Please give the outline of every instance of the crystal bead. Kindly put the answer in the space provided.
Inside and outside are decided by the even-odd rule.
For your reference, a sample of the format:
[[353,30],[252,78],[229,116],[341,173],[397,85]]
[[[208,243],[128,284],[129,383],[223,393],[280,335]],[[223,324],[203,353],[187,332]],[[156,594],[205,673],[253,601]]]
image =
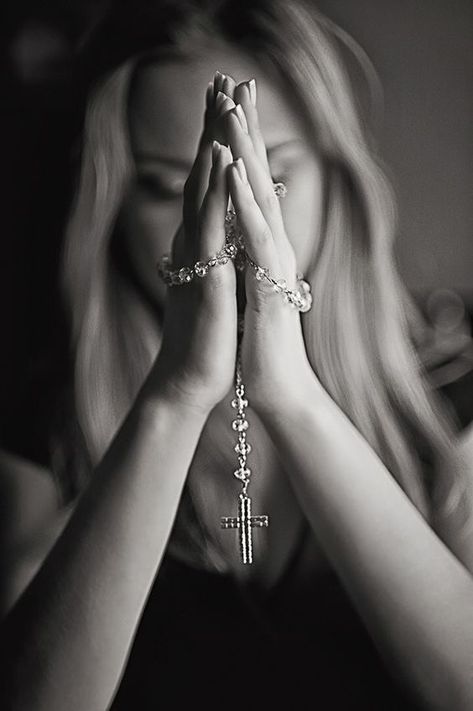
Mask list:
[[208,267],[206,263],[201,261],[198,261],[194,266],[194,271],[197,276],[201,278],[205,277],[207,275],[208,271]]
[[256,269],[255,276],[258,281],[260,281],[266,277],[267,275],[267,270],[262,267],[258,266]]
[[309,311],[312,305],[312,296],[309,294],[307,294],[306,298],[304,301],[304,303],[300,309],[301,313],[305,313]]
[[227,255],[222,253],[218,255],[217,260],[218,265],[223,265],[227,264],[228,260],[229,259]]
[[234,476],[238,479],[242,481],[249,479],[251,475],[251,470],[248,468],[242,467],[234,471]]
[[286,186],[283,182],[273,183],[274,194],[279,198],[284,198],[287,194],[287,188]]
[[280,293],[284,291],[287,287],[287,285],[286,280],[282,279],[280,280],[279,280],[273,285],[273,289],[278,293]]
[[236,419],[232,422],[232,426],[233,430],[240,432],[245,432],[248,428],[248,422],[246,419],[240,418],[241,419]]
[[207,263],[209,267],[213,267],[217,265],[217,258],[215,257],[213,257],[209,259]]
[[242,409],[248,406],[248,400],[245,399],[241,397],[236,398],[231,401],[231,406],[236,409],[242,408]]
[[183,283],[188,283],[192,281],[193,277],[193,272],[189,267],[184,267],[179,270],[179,278],[182,284]]
[[237,249],[236,245],[232,243],[226,245],[225,249],[226,253],[230,258],[234,258],[236,255],[238,250]]
[[[243,398],[244,396],[244,386],[242,385],[240,386],[239,386],[235,389],[235,393],[238,398]],[[246,404],[248,404],[247,402]]]
[[234,448],[235,452],[236,452],[243,455],[248,455],[251,451],[251,446],[249,443],[245,442],[238,442],[235,446]]

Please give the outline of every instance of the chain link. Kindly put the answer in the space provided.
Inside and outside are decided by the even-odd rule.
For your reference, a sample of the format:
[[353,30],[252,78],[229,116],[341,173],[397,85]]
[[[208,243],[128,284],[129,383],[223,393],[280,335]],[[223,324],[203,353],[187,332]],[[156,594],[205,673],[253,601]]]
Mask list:
[[234,448],[235,451],[238,455],[238,467],[233,473],[236,478],[242,482],[242,493],[246,495],[251,475],[251,470],[247,464],[247,458],[251,451],[251,445],[248,443],[246,435],[249,425],[246,415],[246,410],[249,403],[245,396],[245,387],[242,380],[241,369],[240,347],[239,346],[235,376],[235,397],[230,404],[236,411],[235,418],[232,423],[232,429],[238,433],[238,440]]

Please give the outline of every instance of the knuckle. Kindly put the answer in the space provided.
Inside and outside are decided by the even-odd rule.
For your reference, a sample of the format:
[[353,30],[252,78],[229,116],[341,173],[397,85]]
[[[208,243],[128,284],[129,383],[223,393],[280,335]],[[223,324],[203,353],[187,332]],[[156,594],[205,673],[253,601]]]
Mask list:
[[266,244],[272,240],[272,235],[269,225],[265,224],[260,226],[255,235],[258,242],[262,244]]
[[212,300],[215,293],[220,292],[225,288],[228,283],[228,265],[222,265],[218,267],[211,268],[205,280],[204,294],[208,296]]

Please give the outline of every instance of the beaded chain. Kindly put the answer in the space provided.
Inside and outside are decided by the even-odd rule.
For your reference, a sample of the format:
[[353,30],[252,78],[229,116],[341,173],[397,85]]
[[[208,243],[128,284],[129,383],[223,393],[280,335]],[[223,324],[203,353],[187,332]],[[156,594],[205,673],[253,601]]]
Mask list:
[[[157,264],[158,274],[168,286],[179,286],[191,283],[195,277],[200,278],[206,277],[210,269],[224,264],[233,259],[237,270],[243,271],[247,264],[253,269],[257,280],[268,282],[276,293],[281,294],[286,303],[302,312],[306,312],[311,308],[312,298],[309,285],[300,274],[296,275],[298,290],[289,289],[285,279],[277,280],[270,275],[268,269],[256,264],[246,252],[242,233],[238,226],[235,210],[231,205],[225,217],[225,244],[216,254],[205,261],[198,261],[192,266],[174,268],[169,255],[164,255]],[[269,527],[269,517],[265,515],[252,515],[252,501],[248,493],[251,474],[247,459],[251,451],[251,446],[247,439],[249,424],[246,413],[249,403],[246,396],[241,370],[241,343],[243,331],[243,319],[239,319],[239,341],[236,365],[234,397],[231,402],[231,406],[236,412],[231,426],[239,438],[234,448],[238,458],[238,468],[233,471],[234,477],[240,481],[242,486],[238,500],[238,515],[221,517],[220,524],[222,529],[237,529],[239,534],[239,544],[242,564],[249,564],[253,563],[253,547],[252,528]],[[275,183],[274,188],[275,195],[280,198],[285,197],[287,190],[283,183]]]

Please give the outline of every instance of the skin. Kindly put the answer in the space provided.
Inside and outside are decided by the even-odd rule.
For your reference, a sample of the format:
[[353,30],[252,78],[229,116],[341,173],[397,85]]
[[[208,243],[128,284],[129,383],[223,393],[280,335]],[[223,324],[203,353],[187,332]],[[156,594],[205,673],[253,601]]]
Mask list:
[[[321,215],[323,183],[322,163],[316,147],[307,139],[305,126],[285,89],[261,71],[255,62],[228,47],[216,47],[214,54],[163,64],[150,64],[138,73],[131,95],[129,126],[137,173],[121,212],[122,237],[130,267],[155,309],[161,313],[165,300],[165,286],[156,276],[155,265],[160,256],[176,247],[175,234],[181,229],[185,185],[201,140],[206,88],[216,66],[224,66],[228,73],[223,90],[243,106],[251,126],[259,126],[258,139],[248,139],[240,130],[229,101],[218,117],[213,106],[207,114],[207,128],[203,150],[203,168],[194,188],[201,198],[208,182],[211,140],[218,138],[234,150],[227,162],[244,154],[251,173],[260,172],[260,195],[272,194],[271,180],[284,180],[289,192],[281,203],[281,239],[287,243],[281,261],[261,252],[258,262],[270,267],[271,274],[292,284],[296,271],[306,272],[317,243]],[[277,453],[260,418],[256,400],[270,388],[280,393],[280,401],[259,404],[284,408],[285,389],[299,387],[292,376],[304,374],[308,367],[301,339],[298,315],[286,309],[287,322],[269,333],[265,325],[282,312],[270,302],[281,299],[265,288],[258,290],[258,283],[250,273],[246,281],[246,293],[249,303],[243,352],[245,378],[251,402],[249,442],[258,443],[248,462],[255,472],[250,492],[276,525],[255,533],[255,545],[259,553],[252,568],[240,566],[237,537],[231,532],[219,533],[219,546],[225,552],[219,566],[229,569],[241,580],[250,577],[261,586],[269,589],[281,575],[297,541],[304,517]],[[196,501],[207,530],[215,530],[215,522],[224,511],[234,512],[239,487],[231,475],[237,460],[227,431],[230,420],[235,351],[235,302],[232,263],[209,276],[225,280],[219,303],[228,303],[228,309],[216,333],[184,343],[182,327],[175,335],[170,362],[178,351],[189,352],[194,347],[200,356],[209,348],[210,371],[204,393],[195,391],[194,384],[184,386],[183,367],[175,378],[176,388],[185,389],[195,403],[206,399],[209,388],[216,386],[222,364],[226,372],[214,407],[188,477],[199,482]],[[197,259],[215,253],[223,245],[224,235],[220,232],[210,249],[196,250],[196,232],[190,227],[186,246],[180,245],[178,264],[191,264]],[[257,89],[257,111],[253,106],[246,86],[235,81],[254,76]],[[275,372],[265,358],[255,358],[250,354],[270,351],[279,353],[280,361]],[[298,355],[284,352],[274,338],[299,346]],[[270,293],[264,318],[251,318],[261,303]],[[170,315],[174,302],[168,308],[168,321],[180,324],[188,317]],[[306,557],[321,559],[314,540]],[[174,288],[171,299],[186,298]],[[216,295],[212,293],[209,309],[215,308]],[[250,157],[256,148],[261,160]],[[163,357],[160,364],[161,370],[168,370]],[[221,343],[229,343],[230,351],[224,351]],[[294,355],[294,362],[288,375],[287,367]],[[222,478],[222,468],[231,474]],[[259,347],[260,338],[269,339]]]
[[[122,211],[130,263],[155,304],[161,306],[164,295],[163,285],[156,277],[154,266],[159,257],[170,250],[172,240],[182,220],[183,196],[184,185],[194,161],[201,133],[207,86],[217,67],[238,81],[256,78],[259,124],[268,155],[271,172],[275,180],[282,178],[288,187],[288,194],[282,203],[285,224],[301,271],[306,272],[316,243],[320,223],[323,179],[321,163],[315,147],[307,140],[305,127],[286,92],[262,72],[258,65],[229,47],[192,61],[192,71],[188,71],[190,60],[162,65],[152,64],[141,70],[135,83],[130,109],[130,125],[131,141],[138,177]],[[223,139],[222,130],[214,130],[214,138]]]
[[[0,707],[11,710],[63,711],[64,705],[77,711],[103,711],[113,698],[146,599],[164,553],[185,482],[207,422],[229,391],[235,361],[236,274],[229,262],[189,288],[171,289],[166,301],[161,352],[137,398],[64,529],[3,625],[0,637],[5,685],[0,691]],[[404,679],[427,709],[443,711],[472,709],[473,693],[470,661],[473,657],[473,593],[471,539],[458,557],[426,523],[362,436],[321,387],[306,360],[299,315],[249,273],[245,276],[246,306],[242,364],[254,410],[263,431],[277,442],[285,481],[290,479],[299,513],[307,519],[327,558],[337,571],[389,668]],[[217,147],[212,171],[207,182],[212,142],[203,140],[184,190],[184,227],[179,225],[172,247],[175,259],[186,261],[221,244],[223,235],[222,219],[229,191],[246,239],[247,248],[256,260],[290,280],[298,259],[303,260],[297,246],[296,234],[281,216],[265,161],[256,116],[241,85],[225,87],[246,113],[249,135],[240,126],[229,98],[210,124],[230,150]],[[156,231],[149,229],[149,246],[159,254]],[[292,517],[289,500],[280,521]],[[133,262],[137,270],[142,242]]]

